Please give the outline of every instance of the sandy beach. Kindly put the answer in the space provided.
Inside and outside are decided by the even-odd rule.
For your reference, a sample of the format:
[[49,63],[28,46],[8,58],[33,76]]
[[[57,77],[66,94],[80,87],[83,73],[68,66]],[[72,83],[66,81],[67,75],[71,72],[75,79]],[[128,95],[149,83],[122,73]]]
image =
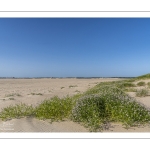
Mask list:
[[[0,111],[4,108],[9,106],[12,105],[23,103],[30,105],[36,106],[46,99],[48,99],[56,95],[62,98],[63,97],[68,95],[71,96],[76,94],[85,92],[88,89],[93,87],[97,84],[101,82],[108,81],[114,81],[121,80],[123,79],[111,78],[97,78],[87,79],[65,78],[61,79],[57,78],[55,79],[47,78],[44,78],[40,79],[0,79]],[[88,132],[88,130],[81,125],[77,123],[67,120],[60,122],[55,122],[51,123],[47,120],[40,120],[33,118],[28,118],[24,117],[26,118],[7,120],[9,121],[4,121],[0,120],[0,132]],[[107,129],[102,132],[150,132],[150,128],[149,126],[132,128],[128,129],[123,128],[122,124],[116,123],[112,123],[109,129]],[[149,97],[137,98],[136,97],[137,100],[145,105],[150,108],[150,97],[148,96]],[[133,92],[129,92],[128,94],[133,97],[135,97],[134,93]],[[145,80],[146,82],[150,82],[150,80]]]

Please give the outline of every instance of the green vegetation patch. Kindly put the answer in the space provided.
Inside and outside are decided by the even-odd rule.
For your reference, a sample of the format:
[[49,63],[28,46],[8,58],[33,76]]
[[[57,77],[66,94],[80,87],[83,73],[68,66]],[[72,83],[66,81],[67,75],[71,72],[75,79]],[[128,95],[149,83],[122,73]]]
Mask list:
[[3,109],[0,113],[0,117],[2,120],[6,120],[15,118],[19,118],[27,116],[33,116],[34,114],[34,108],[31,106],[29,106],[25,104],[17,104],[19,105],[11,106],[7,107]]
[[35,112],[35,116],[40,119],[51,119],[53,121],[62,120],[69,117],[71,111],[76,99],[79,98],[80,95],[76,95],[72,97],[70,97],[68,96],[64,98],[60,99],[60,98],[56,96],[50,99],[51,100],[46,100],[40,104],[40,105],[36,107]]
[[136,87],[136,85],[135,84],[130,82],[127,80],[128,81],[124,80],[122,81],[118,81],[106,82],[102,82],[98,84],[94,87],[90,89],[85,92],[86,95],[93,94],[95,94],[100,93],[98,92],[102,90],[102,87],[106,86],[109,87],[116,87],[123,91],[127,91],[128,88]]
[[10,94],[6,94],[5,97],[9,97],[16,96],[22,96],[18,93],[12,93]]
[[136,95],[138,97],[142,97],[149,96],[149,90],[145,88],[146,89],[143,89],[137,90]]
[[128,92],[137,92],[137,89],[133,88],[127,88],[123,91]]
[[150,82],[147,83],[148,88],[150,88]]
[[145,86],[147,84],[145,82],[141,81],[142,82],[138,82],[137,85],[138,86]]
[[140,76],[135,79],[150,79],[150,74],[147,74]]
[[116,122],[122,122],[126,127],[131,126],[135,126],[139,124],[148,123],[149,120],[150,122],[150,112],[143,106],[142,106],[138,103],[132,98],[128,95],[122,91],[115,87],[111,87],[105,86],[106,87],[101,87],[99,94],[88,95],[81,98],[77,101],[75,106],[72,111],[72,117],[73,121],[79,122],[83,123],[84,126],[89,128],[92,131],[97,131],[102,130],[106,123],[111,121]]
[[31,95],[44,95],[41,93],[31,93]]
[[70,85],[69,88],[77,87],[77,85]]

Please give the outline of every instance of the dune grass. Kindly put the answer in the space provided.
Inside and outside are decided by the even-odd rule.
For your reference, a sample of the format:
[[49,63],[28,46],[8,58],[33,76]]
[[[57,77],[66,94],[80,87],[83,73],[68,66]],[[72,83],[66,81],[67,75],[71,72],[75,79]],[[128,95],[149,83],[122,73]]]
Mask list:
[[41,93],[31,93],[31,95],[44,95]]
[[35,112],[35,109],[31,106],[33,105],[29,106],[25,104],[21,103],[22,104],[18,104],[14,106],[10,106],[3,109],[0,113],[0,118],[3,120],[7,120],[15,118],[19,118],[27,116],[33,116]]
[[147,84],[143,81],[139,82],[138,81],[137,86],[145,86]]
[[74,100],[73,98],[68,96],[64,98],[60,99],[60,98],[56,96],[49,100],[46,100],[43,102],[37,107],[36,106],[35,112],[35,116],[40,119],[50,119],[54,121],[61,120],[65,119],[63,118],[68,118],[69,115],[71,111],[74,104]]
[[150,88],[150,82],[147,83],[148,88]]
[[150,72],[149,74],[141,75],[143,76],[139,76],[135,79],[139,79],[137,80],[142,79],[150,79]]
[[16,96],[22,96],[18,93],[12,93],[10,94],[6,94],[5,97],[9,97]]
[[4,120],[9,119],[27,116],[31,116],[35,117],[39,119],[49,119],[52,121],[56,121],[60,120],[69,119],[73,121],[78,122],[86,127],[91,131],[100,131],[104,129],[106,124],[110,122],[121,122],[126,126],[124,127],[136,126],[136,125],[149,123],[150,119],[150,111],[142,105],[135,101],[135,99],[129,96],[125,91],[129,88],[137,87],[136,85],[128,80],[121,80],[123,81],[103,82],[99,83],[94,87],[81,94],[77,94],[71,97],[69,96],[62,98],[56,96],[50,99],[44,101],[36,107],[29,106],[22,104],[5,108],[0,112],[0,118]]
[[136,96],[138,97],[142,97],[149,96],[149,90],[146,88],[138,90],[137,89]]

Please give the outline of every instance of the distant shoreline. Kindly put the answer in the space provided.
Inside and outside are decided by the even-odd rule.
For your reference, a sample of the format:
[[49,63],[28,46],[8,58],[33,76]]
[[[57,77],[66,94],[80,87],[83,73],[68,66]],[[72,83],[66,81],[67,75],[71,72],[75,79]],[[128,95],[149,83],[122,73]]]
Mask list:
[[136,78],[134,77],[0,77],[0,79],[42,79],[46,78],[51,79],[70,79],[68,78],[72,79],[74,78],[77,79],[93,79],[106,78]]

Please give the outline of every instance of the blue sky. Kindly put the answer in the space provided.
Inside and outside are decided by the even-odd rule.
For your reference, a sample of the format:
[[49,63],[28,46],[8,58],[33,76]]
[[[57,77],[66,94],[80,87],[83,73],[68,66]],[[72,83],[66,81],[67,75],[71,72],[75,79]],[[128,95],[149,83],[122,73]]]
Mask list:
[[0,18],[0,77],[115,77],[130,77],[142,75],[150,72],[150,18]]

